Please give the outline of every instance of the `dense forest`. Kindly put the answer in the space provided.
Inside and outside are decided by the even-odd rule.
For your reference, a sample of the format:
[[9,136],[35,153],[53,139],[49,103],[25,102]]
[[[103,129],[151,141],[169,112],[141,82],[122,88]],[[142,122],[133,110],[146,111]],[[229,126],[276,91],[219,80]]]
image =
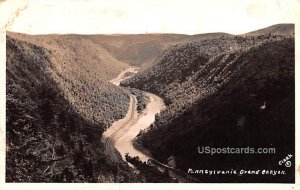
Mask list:
[[[189,168],[214,169],[238,168],[242,166],[249,169],[254,165],[268,169],[279,166],[269,160],[278,160],[290,153],[294,153],[294,135],[295,125],[294,118],[295,108],[294,95],[295,91],[294,74],[294,40],[293,35],[269,35],[223,37],[211,40],[201,40],[178,45],[168,49],[154,61],[153,66],[139,73],[132,78],[122,82],[121,85],[128,86],[152,92],[163,97],[167,105],[167,109],[162,112],[156,119],[155,123],[149,130],[139,137],[138,141],[151,152],[153,156],[163,162],[167,163],[167,159],[171,156],[176,157],[176,167],[185,171]],[[201,145],[215,147],[276,147],[276,155],[220,155],[214,156],[198,154],[197,147]],[[237,182],[248,181],[271,181],[275,179],[269,176],[244,178],[233,176],[215,176],[200,176],[202,182],[224,182],[232,180]],[[281,180],[293,181],[293,174],[287,177],[283,176]],[[291,174],[293,169],[288,169]]]
[[137,99],[137,111],[138,113],[142,113],[143,110],[147,108],[146,107],[149,102],[150,101],[148,95],[147,97],[146,93],[140,90],[133,88],[125,88],[129,90],[131,94],[135,95],[135,96]]
[[30,54],[35,60],[36,52],[26,52],[26,45],[31,44],[36,48],[40,47],[47,50],[45,53],[48,60],[51,64],[45,71],[55,81],[65,97],[75,109],[81,115],[86,119],[105,128],[109,127],[114,120],[122,118],[126,114],[129,102],[129,92],[110,84],[107,80],[114,78],[124,69],[129,66],[118,61],[100,47],[84,37],[79,35],[51,35],[33,36],[22,34],[12,33],[8,33],[8,41],[17,46],[21,41],[24,45],[19,47],[19,51],[25,53]]
[[62,90],[58,88],[58,82],[53,79],[49,73],[53,66],[48,56],[49,54],[48,50],[30,43],[15,40],[15,39],[8,37],[7,42],[7,100],[6,113],[7,117],[6,122],[7,140],[6,144],[7,148],[6,157],[6,182],[92,182],[139,181],[139,179],[125,163],[121,164],[112,163],[107,155],[103,155],[104,145],[99,141],[104,128],[82,117],[69,102],[66,100]]

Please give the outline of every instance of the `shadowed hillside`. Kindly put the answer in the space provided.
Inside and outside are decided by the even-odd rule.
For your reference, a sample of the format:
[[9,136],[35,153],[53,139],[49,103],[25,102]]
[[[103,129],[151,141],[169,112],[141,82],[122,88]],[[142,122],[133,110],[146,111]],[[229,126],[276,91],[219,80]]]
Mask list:
[[[162,96],[165,100],[167,107],[156,119],[155,123],[149,130],[144,132],[138,140],[145,148],[149,149],[154,157],[164,162],[171,156],[175,157],[177,167],[187,172],[188,168],[201,169],[250,169],[254,166],[267,169],[279,168],[277,162],[270,162],[270,160],[280,160],[288,154],[294,153],[294,126],[294,83],[294,38],[283,36],[264,35],[259,38],[251,38],[237,37],[198,41],[172,47],[155,60],[153,66],[120,84],[152,92]],[[222,155],[214,156],[197,153],[197,146],[226,147],[276,147],[276,155]],[[273,181],[277,177],[268,176],[250,177],[244,178],[233,176],[204,176],[194,175],[204,182],[224,182],[233,180],[237,182],[266,181]],[[281,177],[279,181],[293,181],[293,169],[287,169],[290,175]]]
[[[6,86],[7,90],[6,117],[6,182],[104,182],[127,181],[139,181],[136,175],[127,167],[122,164],[118,166],[110,161],[110,158],[103,154],[104,148],[100,140],[105,124],[99,125],[87,120],[79,114],[73,106],[66,98],[65,93],[60,87],[65,87],[60,80],[56,81],[53,76],[58,66],[53,63],[50,57],[52,55],[49,50],[25,41],[20,41],[9,36],[7,38],[7,77]],[[114,90],[114,88],[103,81],[101,89],[103,91]],[[115,92],[118,98],[114,100],[115,102],[122,101],[121,96],[128,96],[120,90]],[[106,101],[109,106],[109,99],[103,96],[100,101]],[[111,113],[106,111],[107,119]],[[66,74],[64,78],[70,80]],[[89,80],[87,79],[81,78],[81,80]],[[109,119],[105,122],[110,123]],[[90,97],[87,93],[86,97]],[[101,110],[101,106],[97,109]]]

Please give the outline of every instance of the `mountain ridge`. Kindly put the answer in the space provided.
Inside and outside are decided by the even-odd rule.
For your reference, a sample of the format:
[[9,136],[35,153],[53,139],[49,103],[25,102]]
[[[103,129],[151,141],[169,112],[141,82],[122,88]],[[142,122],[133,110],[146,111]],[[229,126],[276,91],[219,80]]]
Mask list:
[[130,34],[63,34],[61,35],[57,34],[35,35],[29,35],[38,38],[45,38],[49,37],[54,38],[60,36],[62,36],[66,38],[71,37],[83,38],[87,40],[91,40],[94,44],[100,46],[113,57],[119,61],[130,65],[143,66],[147,67],[151,65],[157,56],[158,55],[168,48],[174,45],[184,43],[200,40],[212,39],[221,37],[226,38],[234,36],[256,36],[270,34],[276,35],[280,35],[279,31],[283,31],[282,34],[284,35],[288,34],[292,34],[294,30],[294,24],[277,24],[258,30],[239,35],[235,35],[223,32],[219,32],[196,34],[189,35],[189,34],[162,33]]
[[290,23],[286,23],[284,24],[278,24],[272,25],[268,27],[266,27],[262,29],[260,29],[243,34],[243,35],[248,36],[266,35],[270,34],[275,35],[294,35],[295,29],[295,25]]

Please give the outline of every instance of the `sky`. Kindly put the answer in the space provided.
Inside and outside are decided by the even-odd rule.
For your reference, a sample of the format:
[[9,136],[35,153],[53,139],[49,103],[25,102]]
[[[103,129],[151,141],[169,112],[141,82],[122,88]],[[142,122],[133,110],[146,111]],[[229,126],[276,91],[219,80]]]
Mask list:
[[300,16],[300,0],[193,0],[22,0],[0,0],[0,18],[5,18],[11,22],[6,25],[6,30],[11,31],[32,34],[67,33],[90,34],[143,33],[174,33],[195,34],[213,32],[225,32],[233,34],[240,34],[272,25],[280,23],[295,23]]

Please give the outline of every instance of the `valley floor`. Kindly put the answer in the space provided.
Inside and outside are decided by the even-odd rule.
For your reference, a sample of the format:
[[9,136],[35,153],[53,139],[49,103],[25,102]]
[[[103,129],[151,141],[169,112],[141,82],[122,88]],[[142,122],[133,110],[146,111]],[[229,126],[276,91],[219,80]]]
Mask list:
[[[140,161],[146,163],[150,161],[152,166],[158,170],[163,171],[167,171],[168,175],[174,179],[178,180],[180,182],[191,182],[195,180],[183,172],[172,167],[168,165],[161,163],[152,157],[150,153],[145,149],[141,147],[137,148],[134,144],[135,139],[141,131],[146,130],[155,120],[155,115],[161,112],[165,107],[163,100],[159,97],[151,93],[145,92],[146,96],[148,96],[150,100],[145,109],[140,113],[137,112],[137,97],[131,94],[130,97],[130,102],[126,116],[123,118],[114,122],[111,127],[106,130],[103,134],[101,140],[105,145],[105,150],[108,155],[112,158],[114,162],[118,162],[121,158],[126,161],[126,155],[129,155],[131,157],[138,157]],[[120,73],[116,78],[111,80],[110,82],[118,86],[119,86],[120,82],[128,77],[125,76],[127,72],[131,72],[136,73],[137,67],[132,67]],[[135,166],[128,162],[131,167],[135,168]]]

